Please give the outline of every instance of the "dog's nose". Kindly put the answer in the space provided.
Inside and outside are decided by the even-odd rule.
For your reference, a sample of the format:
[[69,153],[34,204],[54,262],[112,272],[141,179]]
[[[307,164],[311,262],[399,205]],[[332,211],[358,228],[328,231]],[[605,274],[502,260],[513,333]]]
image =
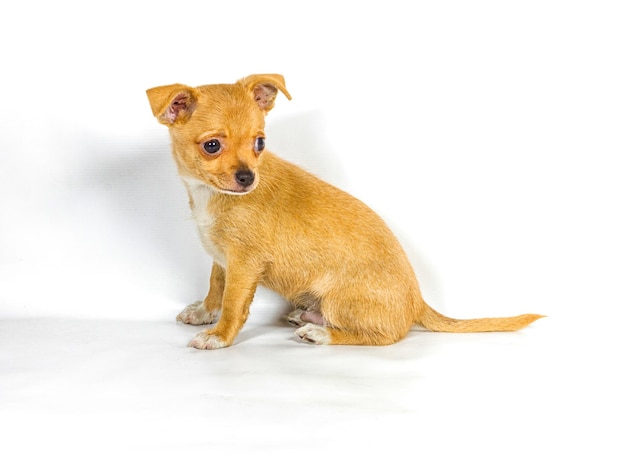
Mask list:
[[247,187],[251,185],[254,181],[255,177],[254,173],[250,170],[245,169],[247,170],[240,170],[235,173],[235,178],[237,182],[238,183],[244,187]]

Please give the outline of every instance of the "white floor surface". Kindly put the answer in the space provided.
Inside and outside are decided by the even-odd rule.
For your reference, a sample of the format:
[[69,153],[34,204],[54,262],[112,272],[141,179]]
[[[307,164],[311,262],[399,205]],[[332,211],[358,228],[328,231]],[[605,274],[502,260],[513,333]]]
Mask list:
[[262,304],[255,309],[233,347],[215,351],[199,351],[185,346],[199,329],[169,320],[148,322],[56,319],[21,319],[0,321],[0,451],[5,454],[58,453],[174,454],[191,453],[257,453],[261,454],[304,453],[361,453],[476,453],[499,454],[536,453],[623,453],[625,445],[618,434],[623,428],[623,372],[608,348],[600,351],[590,346],[606,342],[597,334],[586,340],[580,338],[586,332],[558,318],[547,318],[518,333],[464,334],[429,333],[416,328],[400,343],[387,347],[312,346],[296,341],[292,328],[280,321],[280,313]]

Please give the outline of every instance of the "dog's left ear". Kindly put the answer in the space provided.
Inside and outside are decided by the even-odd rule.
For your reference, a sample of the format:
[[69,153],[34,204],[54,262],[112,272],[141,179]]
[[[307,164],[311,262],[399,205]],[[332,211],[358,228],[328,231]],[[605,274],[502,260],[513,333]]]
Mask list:
[[291,97],[285,86],[285,82],[283,76],[278,74],[256,74],[245,77],[240,81],[246,88],[261,109],[266,114],[273,108],[275,99],[279,89],[290,101]]

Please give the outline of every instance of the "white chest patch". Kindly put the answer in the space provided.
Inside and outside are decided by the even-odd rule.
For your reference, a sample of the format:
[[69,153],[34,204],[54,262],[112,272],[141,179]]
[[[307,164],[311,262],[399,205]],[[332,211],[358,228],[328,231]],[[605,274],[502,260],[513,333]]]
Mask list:
[[215,193],[215,190],[203,182],[193,178],[183,177],[183,180],[188,190],[192,203],[192,217],[196,223],[202,244],[205,250],[219,263],[223,266],[225,261],[223,252],[215,245],[211,238],[211,231],[214,223],[214,219],[211,215],[208,209],[209,202]]
[[184,177],[183,180],[187,188],[193,204],[192,209],[192,216],[195,222],[200,226],[210,226],[213,224],[213,220],[208,211],[208,204],[214,193],[214,191],[211,187],[200,181],[192,178],[188,178]]

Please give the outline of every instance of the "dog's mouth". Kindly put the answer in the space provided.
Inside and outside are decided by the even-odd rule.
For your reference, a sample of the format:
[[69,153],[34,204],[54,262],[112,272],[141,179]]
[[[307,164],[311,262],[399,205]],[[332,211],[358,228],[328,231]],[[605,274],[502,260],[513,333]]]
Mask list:
[[204,180],[216,191],[223,194],[238,195],[244,195],[249,193],[256,188],[259,180],[257,175],[252,170],[246,170],[244,171],[239,171],[234,174],[222,174],[210,176]]
[[237,195],[244,195],[250,193],[255,188],[247,187],[249,188],[238,189],[216,188],[217,191],[224,194]]
[[257,181],[256,179],[248,185],[243,185],[238,183],[227,185],[219,184],[213,186],[219,192],[224,194],[237,195],[244,195],[249,193],[253,191],[257,186]]

